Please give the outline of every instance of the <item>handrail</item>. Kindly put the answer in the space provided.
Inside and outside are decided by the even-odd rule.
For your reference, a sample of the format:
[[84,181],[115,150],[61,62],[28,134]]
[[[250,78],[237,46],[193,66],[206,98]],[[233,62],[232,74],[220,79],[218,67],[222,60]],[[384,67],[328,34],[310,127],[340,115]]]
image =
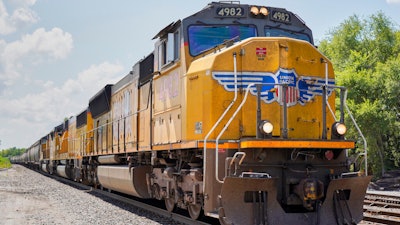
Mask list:
[[[358,154],[357,158],[360,156],[364,156],[365,170],[365,175],[369,176],[368,175],[368,156],[367,152],[368,148],[366,139],[358,125],[348,106],[346,102],[347,98],[348,91],[347,88],[343,87],[344,86],[327,85],[327,88],[332,88],[330,89],[338,88],[342,91],[344,92],[343,98],[343,100],[341,96],[341,106],[343,105],[346,109],[346,110],[354,125],[356,129],[363,141],[364,145],[364,152]],[[339,122],[343,122],[343,118],[340,118],[341,121]],[[336,117],[335,120],[336,122]]]
[[[328,86],[329,68],[328,66],[328,62],[329,61],[323,60],[325,64],[325,86]],[[332,115],[332,116],[335,120],[336,122],[336,118],[335,114],[332,109],[328,101],[328,97],[329,98],[327,94],[326,94],[325,98],[326,102],[326,104],[328,108]]]
[[241,103],[228,121],[223,128],[219,134],[216,139],[215,161],[215,177],[218,183],[223,183],[223,181],[219,179],[219,164],[218,166],[219,157],[218,150],[219,140],[222,135],[226,130],[232,121],[244,104],[247,99],[248,94],[250,89],[250,87],[255,85],[255,83],[250,83],[246,89],[246,92],[244,97]]
[[[235,102],[236,102],[238,94],[236,93],[238,92],[237,85],[237,70],[236,53],[235,51],[233,55],[234,71],[234,91],[235,89],[234,97],[230,104],[229,105],[222,114],[217,121],[210,130],[205,137],[203,143],[204,141],[204,149],[203,154],[205,154],[207,150],[207,146],[206,144],[209,137],[214,131],[228,112],[232,107]],[[206,171],[206,163],[204,163],[204,171]]]
[[367,147],[367,143],[366,139],[358,125],[351,112],[347,104],[346,105],[347,95],[347,89],[345,89],[344,98],[344,105],[348,113],[359,134],[363,140],[364,144],[364,151],[363,153],[359,153],[359,156],[362,155],[364,156],[365,170],[365,175],[368,176],[368,164]]
[[[247,100],[248,94],[250,90],[251,87],[256,85],[256,83],[251,83],[247,86],[246,90],[245,95],[242,101],[236,110],[228,121],[220,132],[216,139],[215,159],[215,175],[216,181],[220,183],[224,183],[225,182],[219,179],[219,167],[218,162],[219,158],[218,151],[219,140],[222,135],[226,130],[237,114]],[[286,84],[267,83],[261,83],[264,85],[284,85]],[[241,162],[243,160],[242,158]]]
[[[242,101],[236,110],[228,121],[220,132],[215,141],[216,142],[215,157],[215,175],[216,181],[220,183],[224,183],[224,181],[219,179],[219,167],[218,163],[219,159],[219,140],[223,134],[229,126],[238,113],[242,108],[244,104],[247,100],[248,94],[251,88],[251,87],[256,85],[256,83],[251,83],[247,86],[245,95]],[[345,87],[339,86],[329,85],[325,85],[325,88],[329,88],[333,89],[335,88],[339,88],[340,90],[345,92],[343,100],[343,105],[345,106],[348,113],[353,123],[357,129],[364,142],[364,152],[359,154],[359,155],[363,155],[365,158],[365,174],[368,175],[367,166],[367,143],[365,138],[357,124],[346,103],[347,95],[347,90]],[[278,84],[274,83],[263,83],[263,85],[287,85],[283,83]],[[204,142],[204,148],[206,148],[206,142]],[[243,160],[244,156],[241,160],[242,162]]]
[[328,99],[329,101],[329,97],[327,93],[325,100],[326,101],[326,105],[328,108],[332,116],[335,120],[336,122],[337,119],[335,113],[334,113],[332,108],[331,105],[330,106]]
[[[101,125],[90,130],[85,132],[86,135],[90,135],[91,134],[94,136],[94,133],[98,132],[98,130],[99,130],[110,125],[114,125],[112,124],[124,120],[124,124],[126,120],[126,119],[130,117],[134,116],[149,109],[151,97],[151,88],[149,88],[149,92],[146,104],[146,107],[140,110],[137,110],[134,112],[129,113],[118,119],[116,119],[110,118],[112,119],[108,122]],[[137,140],[135,141],[139,142],[138,141],[139,136],[137,134]],[[94,137],[91,137],[90,139],[94,139]],[[125,144],[124,142],[124,147],[126,147]],[[138,102],[138,106],[139,108],[139,104]],[[92,149],[93,151],[95,150],[93,149]],[[94,144],[93,147],[94,149]],[[90,138],[86,138],[88,139]],[[112,133],[111,134],[112,136]]]

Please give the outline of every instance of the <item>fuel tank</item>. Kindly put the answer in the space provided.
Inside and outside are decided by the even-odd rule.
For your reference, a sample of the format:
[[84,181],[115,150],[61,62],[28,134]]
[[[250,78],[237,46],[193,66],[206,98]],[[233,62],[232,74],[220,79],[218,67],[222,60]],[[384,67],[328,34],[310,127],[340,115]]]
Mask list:
[[151,166],[128,167],[130,166],[99,166],[97,169],[97,175],[100,183],[103,187],[123,193],[135,196],[141,198],[150,198],[150,194],[148,192],[146,178],[146,174],[151,172]]
[[57,167],[57,174],[62,177],[67,178],[69,178],[66,173],[66,166],[64,165],[60,165],[58,166]]

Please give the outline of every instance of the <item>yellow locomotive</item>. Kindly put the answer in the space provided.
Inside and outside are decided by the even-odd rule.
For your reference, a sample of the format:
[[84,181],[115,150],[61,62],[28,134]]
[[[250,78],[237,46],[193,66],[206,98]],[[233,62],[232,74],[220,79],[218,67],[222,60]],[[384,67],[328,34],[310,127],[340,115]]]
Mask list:
[[[153,198],[165,201],[166,208],[171,211],[176,207],[187,209],[192,219],[197,219],[203,212],[205,216],[219,218],[221,224],[343,224],[350,221],[357,224],[362,218],[362,208],[364,196],[370,177],[352,170],[347,150],[355,148],[355,143],[345,139],[345,88],[336,86],[332,63],[313,46],[312,32],[298,16],[285,9],[232,3],[213,2],[195,14],[170,24],[157,34],[154,51],[141,61],[136,63],[128,74],[115,84],[108,84],[89,100],[88,107],[81,113],[67,120],[39,141],[33,149],[40,152],[40,166],[43,170],[73,179],[143,198]],[[340,108],[335,109],[336,94],[340,94]]]

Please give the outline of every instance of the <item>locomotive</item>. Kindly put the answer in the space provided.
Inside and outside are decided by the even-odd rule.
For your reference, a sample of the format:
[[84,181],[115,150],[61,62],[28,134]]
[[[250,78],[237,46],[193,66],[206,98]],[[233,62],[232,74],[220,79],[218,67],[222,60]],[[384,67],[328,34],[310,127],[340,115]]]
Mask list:
[[[218,218],[221,224],[337,224],[358,223],[363,217],[363,201],[367,186],[371,178],[367,173],[358,171],[358,162],[349,156],[348,149],[355,149],[355,141],[345,139],[346,88],[335,85],[335,75],[331,62],[315,47],[311,30],[299,16],[282,8],[241,4],[237,2],[213,2],[194,14],[170,24],[155,35],[155,48],[149,55],[135,64],[130,72],[115,84],[107,84],[92,97],[82,112],[64,121],[30,147],[24,155],[12,158],[13,162],[27,163],[46,172],[81,182],[143,198],[163,200],[168,211],[172,211],[177,207],[187,210],[191,218],[196,219],[203,215]],[[339,107],[335,107],[336,95],[340,95]],[[361,153],[357,159],[366,157],[366,151]]]

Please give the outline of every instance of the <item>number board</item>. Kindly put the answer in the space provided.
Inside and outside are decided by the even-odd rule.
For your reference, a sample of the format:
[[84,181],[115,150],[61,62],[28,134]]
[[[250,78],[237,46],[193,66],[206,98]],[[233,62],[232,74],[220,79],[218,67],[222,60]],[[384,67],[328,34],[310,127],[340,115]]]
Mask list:
[[285,23],[291,23],[291,15],[287,12],[275,10],[273,10],[271,14],[271,20],[272,20]]
[[216,11],[216,15],[220,17],[241,17],[245,16],[244,8],[240,7],[218,7]]

